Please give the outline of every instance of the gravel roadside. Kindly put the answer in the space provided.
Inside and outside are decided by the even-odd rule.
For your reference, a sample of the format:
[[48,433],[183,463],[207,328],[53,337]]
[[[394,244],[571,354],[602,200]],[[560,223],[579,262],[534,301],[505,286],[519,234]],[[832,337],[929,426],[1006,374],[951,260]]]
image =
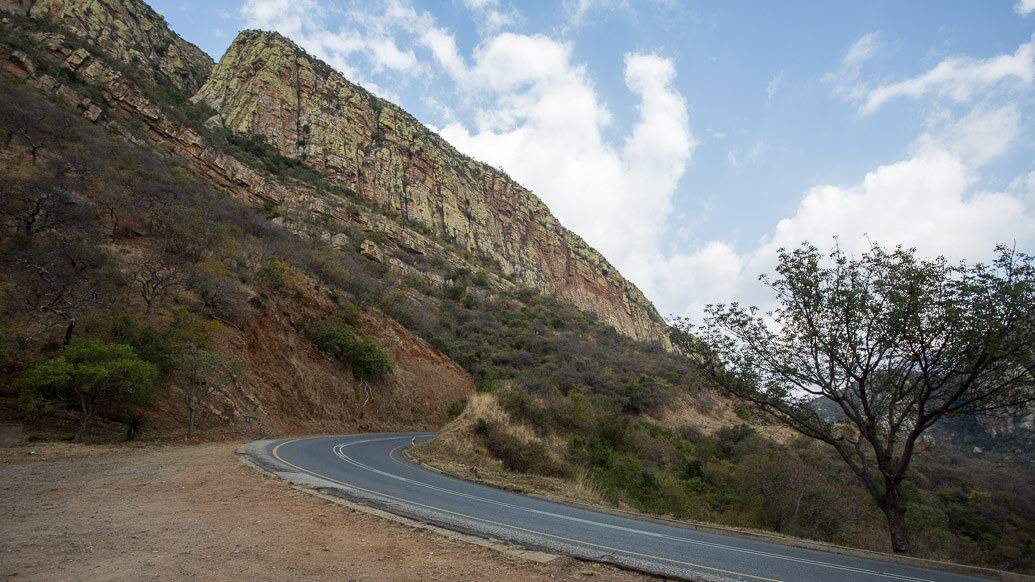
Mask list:
[[643,576],[602,565],[561,558],[542,565],[342,507],[292,489],[276,479],[264,478],[238,462],[233,453],[236,443],[208,443],[193,445],[126,447],[105,447],[52,444],[0,450],[0,577],[13,580],[230,579],[273,580],[646,580]]

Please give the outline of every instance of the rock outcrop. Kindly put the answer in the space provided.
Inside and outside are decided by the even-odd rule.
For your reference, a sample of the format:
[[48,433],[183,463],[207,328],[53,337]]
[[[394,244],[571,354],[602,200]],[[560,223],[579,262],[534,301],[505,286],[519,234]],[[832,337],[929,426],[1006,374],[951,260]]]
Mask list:
[[213,67],[213,60],[199,48],[183,39],[170,30],[164,18],[140,0],[21,0],[22,10],[34,17],[49,17],[100,48],[113,59],[134,65],[145,74],[162,77],[188,96],[194,94],[202,85]]
[[463,155],[400,108],[367,92],[277,33],[245,31],[238,36],[194,98],[216,109],[225,128],[235,133],[260,135],[284,155],[300,160],[365,197],[430,230],[435,237],[456,243],[466,250],[498,263],[507,277],[595,313],[623,333],[638,339],[668,342],[663,321],[645,296],[581,238],[564,228],[536,196],[498,170]]

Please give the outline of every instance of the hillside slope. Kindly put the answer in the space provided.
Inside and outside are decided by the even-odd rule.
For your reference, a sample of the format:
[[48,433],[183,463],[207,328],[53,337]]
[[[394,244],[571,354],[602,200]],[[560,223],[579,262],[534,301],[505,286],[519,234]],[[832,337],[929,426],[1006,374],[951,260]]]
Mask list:
[[[96,272],[115,272],[122,282],[104,291],[104,300],[78,306],[77,319],[129,315],[146,327],[165,330],[177,310],[233,322],[215,344],[248,362],[250,382],[227,390],[209,418],[210,425],[232,426],[251,415],[273,430],[322,431],[340,427],[434,427],[445,421],[447,409],[473,390],[473,380],[501,382],[523,375],[605,394],[620,400],[662,402],[692,382],[684,361],[614,333],[607,318],[569,308],[565,297],[540,296],[499,265],[329,179],[307,164],[284,156],[262,141],[209,123],[213,110],[185,99],[184,86],[124,59],[126,52],[166,55],[148,43],[157,38],[164,44],[173,32],[126,34],[127,43],[95,43],[94,19],[51,19],[49,13],[76,13],[78,2],[61,11],[44,11],[28,19],[13,12],[0,26],[0,75],[5,79],[3,127],[13,136],[2,149],[8,170],[43,180],[71,178],[66,187],[81,217],[69,225],[45,227],[36,242],[4,229],[1,251],[15,281],[38,284],[19,257],[40,254],[47,245],[61,243],[61,229],[84,232],[83,241],[110,259]],[[393,377],[370,386],[355,382],[342,367],[326,360],[305,336],[313,321],[329,314],[341,300],[364,307],[360,331],[388,351],[396,365]],[[19,346],[3,365],[2,378],[13,379],[27,364],[58,352],[62,328],[67,334],[126,338],[79,324],[74,330],[59,316],[27,312],[14,286],[0,292],[4,310],[0,333],[14,338]],[[183,275],[162,310],[143,305],[134,281],[152,253]],[[160,388],[152,424],[171,430],[184,416],[176,379]],[[136,20],[164,28],[161,17],[140,18],[130,0],[106,13],[123,27]],[[287,268],[294,284],[272,284],[263,277]],[[19,213],[16,202],[29,191],[5,199],[4,213]],[[15,416],[11,384],[5,385],[9,415]],[[39,152],[20,136],[38,136]],[[522,200],[546,212],[529,194]],[[21,179],[7,174],[5,188]],[[173,65],[157,62],[152,69],[170,69]],[[226,207],[241,216],[228,220]]]
[[197,47],[181,38],[169,29],[164,18],[140,0],[3,0],[7,10],[37,17],[46,17],[60,23],[102,49],[117,60],[135,68],[152,79],[165,81],[189,95],[197,91],[208,76],[213,66],[213,60]]
[[349,82],[341,75],[279,34],[260,31],[240,32],[194,99],[218,111],[220,123],[233,133],[261,135],[284,156],[301,160],[328,177],[380,205],[477,255],[490,259],[516,282],[534,288],[596,314],[622,332],[636,339],[669,342],[663,321],[641,292],[580,238],[563,227],[536,196],[498,170],[463,155],[400,108]]

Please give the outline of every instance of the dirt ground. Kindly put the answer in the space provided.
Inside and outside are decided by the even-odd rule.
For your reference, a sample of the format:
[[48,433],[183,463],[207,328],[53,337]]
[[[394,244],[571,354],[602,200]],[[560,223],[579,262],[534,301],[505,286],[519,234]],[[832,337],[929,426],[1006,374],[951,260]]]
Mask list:
[[129,447],[97,447],[50,444],[0,450],[0,577],[13,580],[232,579],[272,580],[645,580],[638,575],[601,565],[560,558],[546,564],[535,563],[363,513],[306,494],[242,465],[233,454],[235,443]]

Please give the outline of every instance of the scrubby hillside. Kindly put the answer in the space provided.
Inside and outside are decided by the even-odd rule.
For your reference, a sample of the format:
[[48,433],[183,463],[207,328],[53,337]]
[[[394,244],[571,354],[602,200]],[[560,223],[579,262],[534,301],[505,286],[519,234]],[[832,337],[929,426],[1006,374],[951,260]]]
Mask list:
[[[132,2],[102,19],[66,18],[58,22],[33,8],[30,18],[11,13],[0,30],[6,160],[4,260],[13,275],[5,291],[4,333],[13,340],[5,368],[7,415],[15,415],[15,380],[30,364],[58,356],[67,340],[97,338],[147,351],[138,335],[166,337],[169,351],[202,348],[231,355],[246,364],[244,375],[222,389],[206,415],[208,425],[237,427],[247,415],[273,430],[333,430],[337,421],[344,427],[435,427],[476,382],[537,378],[540,386],[593,371],[568,389],[587,389],[632,407],[657,406],[683,393],[693,382],[687,362],[652,343],[640,343],[615,331],[610,320],[525,286],[496,261],[475,253],[329,179],[303,161],[286,157],[259,136],[230,132],[211,121],[213,110],[185,99],[184,86],[119,59],[125,52],[152,54],[147,45],[154,34],[120,34],[116,43],[94,42],[96,24],[132,13]],[[60,254],[71,230],[95,260],[83,274],[83,293],[69,313],[58,313],[27,301],[19,294],[40,283],[35,263]],[[160,375],[150,404],[151,426],[171,428],[185,415],[184,380],[171,363],[158,361]],[[395,369],[383,378],[353,379],[354,350],[371,348],[364,337],[389,354]],[[18,215],[39,202],[60,199],[54,219],[43,220],[31,237],[20,231]],[[312,332],[325,319],[343,328],[328,339]],[[364,315],[343,320],[333,312],[357,304]],[[40,431],[51,425],[42,407],[33,421]],[[74,419],[76,413],[57,408],[56,418]],[[76,270],[76,266],[54,263],[48,269]],[[26,178],[40,182],[39,187],[21,188]],[[85,13],[74,2],[66,13]],[[108,418],[126,416],[114,407]],[[542,326],[554,330],[548,342]]]
[[[22,5],[7,1],[0,31],[0,416],[26,424],[30,438],[70,438],[89,415],[85,439],[112,440],[142,427],[144,436],[182,435],[193,413],[201,430],[258,434],[437,428],[453,418],[423,457],[460,474],[686,519],[708,520],[876,548],[885,542],[878,515],[825,450],[801,443],[734,403],[702,387],[693,362],[669,350],[668,331],[649,302],[600,256],[559,224],[536,198],[501,173],[463,157],[396,107],[368,94],[276,34],[245,31],[216,67],[166,27],[161,17],[135,0],[48,0]],[[1023,570],[1035,565],[1033,478],[1026,470],[947,457],[928,451],[909,482],[911,527],[926,532],[919,553]]]

